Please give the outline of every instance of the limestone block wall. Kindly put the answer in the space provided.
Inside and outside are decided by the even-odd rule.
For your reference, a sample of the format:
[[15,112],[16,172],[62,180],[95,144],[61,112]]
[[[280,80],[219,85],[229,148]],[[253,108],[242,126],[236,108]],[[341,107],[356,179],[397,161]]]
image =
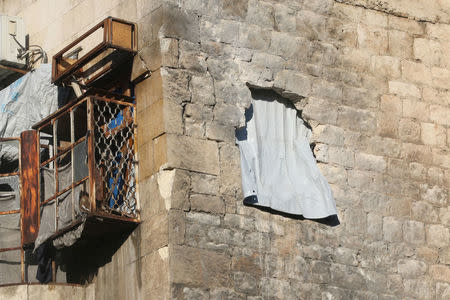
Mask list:
[[[449,225],[448,190],[450,185],[449,122],[449,6],[444,2],[410,1],[341,1],[323,0],[301,1],[199,1],[165,1],[166,20],[171,25],[160,30],[161,53],[164,58],[160,71],[165,121],[173,121],[163,130],[155,131],[154,153],[162,140],[166,164],[156,163],[161,154],[154,154],[155,171],[160,190],[168,183],[178,195],[166,193],[165,209],[169,211],[168,237],[170,297],[178,299],[397,299],[402,298],[445,299],[450,297]],[[240,181],[239,151],[235,143],[234,131],[243,121],[244,111],[251,99],[249,87],[274,90],[293,102],[313,128],[315,151],[319,166],[333,188],[342,225],[333,228],[307,220],[295,220],[242,205]]]
[[[88,299],[397,299],[450,299],[449,194],[450,183],[449,128],[450,102],[450,41],[449,6],[446,1],[285,0],[281,1],[237,0],[123,0],[105,1],[83,0],[2,0],[0,4],[3,12],[24,17],[32,43],[41,45],[51,55],[106,16],[110,15],[137,22],[139,27],[139,52],[134,65],[134,74],[151,69],[152,76],[136,86],[138,127],[139,189],[143,222],[99,273],[86,292]],[[320,168],[331,185],[337,203],[341,225],[331,227],[307,220],[297,220],[242,205],[239,153],[233,132],[244,122],[244,111],[251,101],[250,87],[274,90],[292,101],[312,128],[315,154]]]

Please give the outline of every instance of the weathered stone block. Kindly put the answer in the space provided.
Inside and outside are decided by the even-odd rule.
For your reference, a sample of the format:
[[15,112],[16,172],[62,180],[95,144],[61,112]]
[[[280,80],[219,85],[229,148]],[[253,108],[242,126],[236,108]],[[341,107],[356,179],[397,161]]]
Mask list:
[[442,125],[446,125],[450,124],[449,116],[450,114],[450,110],[449,108],[442,105],[433,105],[433,104],[429,106],[430,112],[430,119],[431,121]]
[[358,24],[357,30],[358,36],[358,44],[359,48],[364,50],[370,53],[378,55],[382,55],[386,53],[388,49],[388,34],[386,30],[379,27],[370,26],[366,26],[362,24]]
[[171,279],[173,283],[179,283],[213,287],[227,287],[231,285],[230,271],[231,261],[229,256],[220,252],[197,249],[189,247],[176,246],[172,246],[170,250],[171,256],[170,265],[173,271]]
[[411,34],[415,34],[419,35],[423,34],[425,30],[425,25],[415,20],[410,19],[393,15],[388,15],[389,22],[389,26],[394,29],[403,31],[407,32]]
[[425,145],[444,146],[446,145],[446,131],[444,127],[431,123],[421,123],[421,140]]
[[221,194],[228,194],[235,195],[236,191],[240,190],[241,186],[240,155],[238,147],[231,143],[223,143],[220,148],[220,191]]
[[291,32],[295,30],[296,21],[295,18],[295,10],[285,5],[276,3],[273,7],[274,11],[273,15],[274,15],[275,26],[281,31],[286,32]]
[[433,265],[429,267],[429,272],[433,279],[434,278],[436,280],[448,282],[450,282],[450,267],[445,265]]
[[178,66],[178,56],[179,50],[178,41],[177,39],[167,38],[162,38],[158,41],[160,42],[161,60],[161,66],[171,67],[175,67]]
[[181,68],[194,72],[199,73],[205,73],[207,67],[205,59],[206,59],[206,55],[202,53],[200,49],[199,44],[183,40],[179,42],[179,64]]
[[402,74],[403,78],[407,80],[415,83],[421,85],[431,85],[432,81],[432,78],[430,69],[423,64],[418,63],[410,61],[406,60],[402,61]]
[[235,131],[233,127],[219,124],[213,122],[211,123],[207,123],[206,126],[206,137],[209,139],[221,142],[230,142],[235,140]]
[[379,135],[385,137],[396,138],[398,137],[399,117],[394,115],[390,112],[382,112],[377,115],[377,127]]
[[403,225],[403,240],[409,243],[420,245],[424,244],[425,240],[425,235],[424,224],[420,222],[412,221],[406,221]]
[[380,108],[383,112],[388,113],[390,113],[397,116],[401,116],[402,114],[402,100],[395,96],[391,95],[385,95],[381,96]]
[[141,237],[142,239],[140,244],[141,248],[140,252],[142,256],[148,255],[150,253],[168,245],[169,237],[169,231],[168,216],[166,210],[157,215],[155,215],[141,223]]
[[201,173],[196,173],[192,172],[191,175],[191,189],[193,193],[216,195],[218,193],[219,189],[219,182],[217,176],[210,175]]
[[431,204],[425,202],[419,201],[421,202],[413,202],[411,210],[412,216],[414,219],[429,223],[429,222],[433,223],[437,222],[438,218],[438,214],[437,213]]
[[[307,104],[304,108],[302,114],[302,116],[306,121],[313,120],[317,121],[323,124],[331,124],[335,125],[337,122],[338,110],[336,105],[330,105],[328,101],[323,100],[314,98],[310,98]],[[322,109],[327,106],[326,110]]]
[[385,240],[393,242],[402,240],[402,225],[401,221],[400,221],[394,217],[384,217],[383,220],[383,235]]
[[180,8],[171,4],[163,4],[163,25],[159,31],[166,37],[177,38],[193,42],[198,42],[200,38],[198,17],[197,15],[186,10]]
[[283,97],[286,97],[282,94],[294,94],[301,98],[305,97],[309,95],[311,90],[311,85],[312,85],[310,77],[304,75],[294,71],[288,70],[284,70],[278,73],[277,73],[275,77],[274,88],[280,90]]
[[439,43],[433,40],[421,38],[414,39],[413,51],[415,59],[419,59],[421,61],[425,64],[433,66],[439,64],[441,60],[441,47]]
[[434,86],[438,88],[447,89],[448,89],[449,84],[450,80],[450,70],[442,68],[437,68],[435,67],[431,69],[432,75],[432,81]]
[[138,176],[139,176],[138,180],[140,181],[150,176],[155,173],[154,154],[153,141],[150,141],[142,145],[138,145],[137,150],[138,155],[139,171]]
[[248,48],[250,49],[263,51],[267,50],[270,45],[271,33],[269,30],[260,27],[256,25],[249,25],[241,22],[239,33],[239,41],[238,46]]
[[355,165],[357,169],[362,170],[368,171],[383,172],[386,170],[386,165],[387,165],[385,160],[382,156],[378,156],[369,154],[361,153],[356,153],[355,158]]
[[222,198],[218,197],[218,196],[199,194],[194,194],[190,196],[191,208],[192,210],[197,211],[212,213],[224,214],[225,212],[225,205]]
[[194,212],[190,212],[186,214],[186,216],[187,220],[191,222],[209,225],[213,225],[217,226],[220,225],[220,218],[219,216],[203,213]]
[[221,14],[225,19],[229,18],[233,19],[242,20],[246,17],[248,9],[248,0],[241,1],[237,0],[228,1],[224,0],[220,0],[220,8]]
[[417,122],[410,119],[401,118],[399,122],[399,136],[403,141],[412,142],[419,142],[420,140],[421,132],[421,128],[420,123]]
[[354,152],[348,149],[341,147],[329,147],[329,149],[328,153],[330,162],[332,162],[345,167],[353,167],[355,164]]
[[404,32],[396,30],[389,30],[388,35],[388,40],[389,46],[388,53],[392,56],[400,58],[412,58],[413,39],[409,33]]
[[168,233],[169,243],[173,244],[177,244],[179,245],[184,244],[185,240],[186,221],[185,214],[183,211],[175,209],[171,209],[169,212],[168,221],[169,228],[168,229]]
[[179,168],[211,174],[218,175],[219,171],[219,162],[218,147],[216,142],[205,140],[201,140],[189,137],[170,134],[165,134],[167,142],[167,161],[169,166]]
[[416,279],[405,279],[403,282],[405,295],[418,298],[430,300],[435,298],[435,292],[434,285],[430,280]]
[[325,38],[326,30],[326,18],[322,15],[317,14],[311,11],[306,10],[302,10],[297,13],[296,18],[296,29],[298,33],[302,36],[307,38],[311,40],[322,40]]
[[164,101],[171,101],[174,103],[180,104],[183,102],[189,102],[191,98],[191,94],[189,90],[189,76],[187,72],[183,70],[177,69],[172,69],[165,67],[160,69],[162,85],[162,89],[164,92]]
[[373,213],[369,213],[368,215],[367,213],[367,237],[373,240],[381,240],[382,238],[383,232],[382,228],[383,224],[383,220],[382,216]]
[[162,84],[162,80],[161,75],[159,71],[156,71],[151,74],[151,76],[140,83],[136,85],[136,97],[140,100],[136,103],[138,112],[142,111],[149,106],[154,103],[158,101],[163,99]]
[[399,77],[401,73],[400,70],[400,61],[398,58],[389,56],[372,56],[371,61],[371,70],[375,76],[387,77],[390,78],[394,79]]
[[273,28],[274,26],[274,16],[273,7],[271,4],[254,0],[249,0],[246,19],[246,22],[264,27]]
[[426,229],[426,233],[427,243],[436,247],[445,247],[449,245],[450,234],[449,233],[449,229],[441,225],[428,225]]
[[427,266],[425,262],[415,260],[407,259],[400,259],[397,264],[398,268],[398,272],[402,275],[403,278],[417,278],[417,277],[422,275],[426,272],[427,268]]
[[211,78],[206,76],[193,76],[189,82],[192,93],[192,97],[191,101],[194,103],[198,103],[206,105],[215,105],[214,90],[214,84]]
[[164,247],[145,256],[141,260],[141,282],[146,284],[142,286],[142,293],[143,299],[158,298],[158,297],[165,298],[169,298],[169,251],[168,247]]
[[414,85],[406,83],[394,81],[389,81],[389,92],[404,97],[409,97],[409,96],[413,97],[420,98],[421,94],[419,89]]
[[167,134],[163,134],[153,140],[153,153],[154,159],[153,157],[154,165],[154,172],[157,172],[157,170],[168,162],[168,148],[169,150],[168,142],[168,138]]

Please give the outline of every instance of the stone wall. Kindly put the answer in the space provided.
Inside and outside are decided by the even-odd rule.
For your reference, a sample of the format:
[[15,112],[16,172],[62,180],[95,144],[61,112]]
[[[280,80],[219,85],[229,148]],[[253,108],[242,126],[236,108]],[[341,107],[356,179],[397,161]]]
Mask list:
[[[3,0],[0,5],[5,13],[23,16],[28,24],[33,22],[31,39],[52,54],[108,14],[138,22],[140,51],[135,61],[134,75],[149,68],[153,74],[136,87],[138,122],[139,186],[143,222],[105,267],[100,269],[93,285],[96,299],[339,299],[397,299],[401,298],[450,299],[450,263],[448,190],[450,186],[449,126],[450,104],[450,33],[448,1],[417,1],[309,0],[259,1],[255,0],[103,1],[21,1]],[[233,131],[244,122],[244,111],[251,101],[250,88],[271,89],[292,100],[312,128],[318,164],[331,186],[337,203],[341,225],[331,227],[308,220],[298,220],[243,205],[238,151]],[[39,11],[48,18],[34,16]]]
[[[450,267],[448,189],[450,185],[449,128],[450,33],[448,24],[449,8],[447,2],[409,1],[339,1],[324,0],[302,1],[166,1],[167,19],[171,26],[160,30],[162,55],[171,59],[162,62],[161,74],[163,101],[169,107],[165,114],[173,122],[163,131],[155,133],[166,145],[166,162],[157,172],[158,184],[168,177],[179,194],[169,207],[169,272],[171,297],[179,299],[348,299],[356,298],[391,299],[407,298],[434,299],[450,298]],[[332,187],[337,202],[341,226],[331,227],[307,220],[296,220],[242,205],[238,148],[235,144],[234,131],[243,121],[244,109],[249,106],[251,98],[248,86],[274,90],[293,101],[313,128],[316,155],[320,168]]]

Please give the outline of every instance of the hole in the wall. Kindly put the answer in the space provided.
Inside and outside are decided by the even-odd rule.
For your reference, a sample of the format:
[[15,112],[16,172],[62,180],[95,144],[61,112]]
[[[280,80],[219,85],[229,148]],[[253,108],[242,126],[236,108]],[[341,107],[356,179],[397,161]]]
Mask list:
[[[316,163],[314,152],[315,142],[310,141],[312,134],[312,126],[300,116],[302,112],[295,107],[291,100],[283,97],[276,91],[268,89],[258,89],[250,86],[252,103],[245,111],[245,126],[236,129],[236,138],[241,149],[241,164],[243,180],[244,205],[252,206],[260,210],[298,220],[308,219],[331,226],[340,225],[335,209],[330,209],[326,204],[324,210],[315,214],[303,209],[303,204],[289,204],[305,197],[295,198],[300,195],[306,196],[315,188],[306,186],[300,194],[294,186],[298,184],[299,173],[304,175],[305,181],[310,182],[315,186],[316,178],[319,171],[317,167],[311,169],[311,165]],[[279,196],[289,189],[294,193],[286,198]],[[332,194],[324,200],[328,205],[330,201],[334,204]],[[289,203],[284,206],[278,203]],[[318,195],[318,199],[325,199]],[[305,216],[301,215],[305,211]],[[276,205],[272,204],[279,201]]]

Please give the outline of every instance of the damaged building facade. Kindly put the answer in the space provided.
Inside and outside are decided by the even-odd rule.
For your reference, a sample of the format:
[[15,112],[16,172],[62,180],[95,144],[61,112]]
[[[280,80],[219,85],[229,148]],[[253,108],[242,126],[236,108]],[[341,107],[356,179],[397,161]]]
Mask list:
[[[98,263],[89,261],[89,243],[85,248],[87,265],[93,264],[92,277],[83,279],[84,284],[16,284],[0,287],[0,298],[19,299],[439,299],[450,299],[450,213],[449,209],[450,167],[449,145],[450,141],[450,4],[446,1],[287,0],[281,1],[234,0],[204,0],[27,1],[2,0],[0,6],[2,13],[23,18],[31,44],[41,45],[50,58],[109,15],[137,24],[137,52],[132,62],[130,81],[134,82],[136,134],[134,141],[137,157],[137,196],[139,200],[140,223],[106,260]],[[265,99],[282,103],[291,110],[297,109],[295,122],[304,124],[319,169],[334,195],[340,224],[335,226],[279,212],[283,207],[264,208],[243,204],[244,197],[252,196],[251,185],[243,185],[239,132],[249,121],[248,114],[251,104]],[[262,187],[270,187],[271,199],[284,194],[283,178],[277,177]],[[334,210],[328,205],[327,214]]]

